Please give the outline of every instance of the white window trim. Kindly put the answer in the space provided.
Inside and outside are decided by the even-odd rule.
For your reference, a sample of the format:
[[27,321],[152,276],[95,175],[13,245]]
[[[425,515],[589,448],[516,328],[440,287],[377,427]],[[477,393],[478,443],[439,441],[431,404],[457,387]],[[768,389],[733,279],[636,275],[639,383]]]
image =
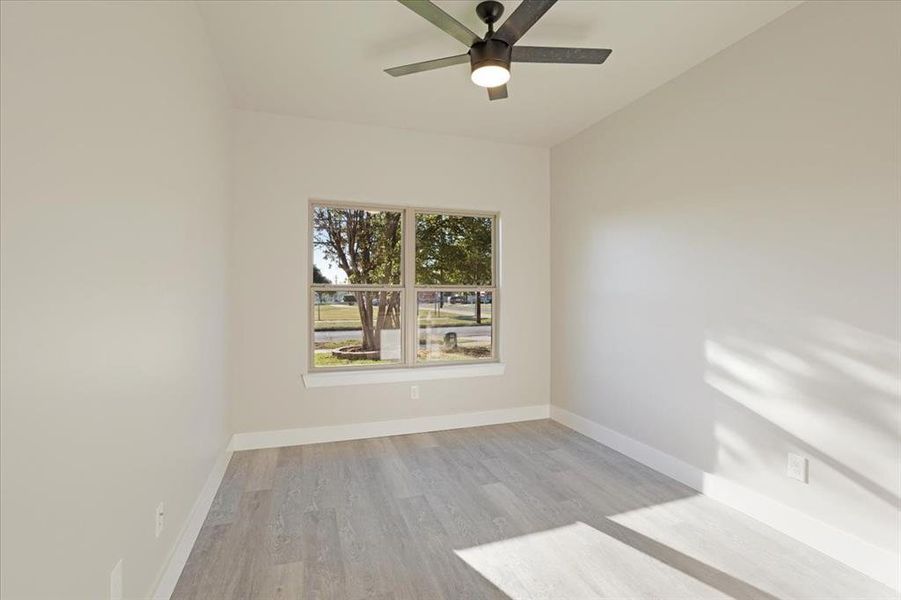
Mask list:
[[487,361],[483,364],[468,364],[462,365],[446,364],[418,368],[370,369],[361,368],[355,371],[341,370],[319,370],[303,375],[303,380],[306,388],[331,387],[370,384],[408,382],[503,375],[505,371],[505,363]]
[[[408,381],[503,374],[504,366],[501,360],[500,327],[500,213],[496,211],[453,209],[328,200],[312,198],[308,202],[308,223],[307,265],[310,270],[314,262],[313,214],[315,206],[324,206],[385,211],[399,211],[403,212],[401,275],[401,285],[369,285],[323,286],[312,284],[312,270],[306,283],[306,291],[310,309],[308,313],[308,360],[304,380],[306,387],[325,387],[314,382],[342,378],[317,377],[321,375],[393,373],[391,377],[387,376],[374,379],[386,381]],[[315,367],[314,325],[315,321],[313,295],[315,290],[328,287],[340,289],[359,288],[382,289],[386,291],[400,291],[404,308],[401,318],[403,361],[399,363],[350,367]],[[415,218],[418,213],[466,216],[487,216],[492,218],[492,281],[490,286],[453,286],[415,285]],[[417,302],[417,290],[490,290],[492,294],[492,314],[491,318],[492,360],[416,362],[416,349],[418,345]],[[433,369],[446,370],[446,375],[440,377],[418,374]],[[466,367],[491,367],[500,367],[499,372],[477,369],[469,371]],[[415,315],[410,324],[405,323],[409,314]],[[312,385],[306,380],[314,374],[313,381]],[[346,382],[329,385],[353,385]]]

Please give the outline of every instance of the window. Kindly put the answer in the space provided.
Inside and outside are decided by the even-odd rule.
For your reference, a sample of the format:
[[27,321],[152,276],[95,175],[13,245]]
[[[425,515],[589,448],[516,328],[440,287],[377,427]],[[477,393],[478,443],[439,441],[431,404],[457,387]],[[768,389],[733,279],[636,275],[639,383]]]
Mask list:
[[312,255],[311,295],[311,369],[347,369],[454,364],[497,361],[496,337],[498,312],[496,239],[498,216],[494,214],[312,202],[310,214]]

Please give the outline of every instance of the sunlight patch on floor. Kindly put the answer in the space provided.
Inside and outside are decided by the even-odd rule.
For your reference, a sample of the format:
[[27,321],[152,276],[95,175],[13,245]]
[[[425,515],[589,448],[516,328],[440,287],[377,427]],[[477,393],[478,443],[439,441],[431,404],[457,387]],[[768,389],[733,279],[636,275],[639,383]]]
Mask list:
[[642,589],[641,597],[696,598],[723,598],[724,594],[713,588],[635,548],[582,522],[576,522],[569,525],[456,551],[458,556],[512,599],[521,600],[572,598],[620,598],[635,595],[636,589]]

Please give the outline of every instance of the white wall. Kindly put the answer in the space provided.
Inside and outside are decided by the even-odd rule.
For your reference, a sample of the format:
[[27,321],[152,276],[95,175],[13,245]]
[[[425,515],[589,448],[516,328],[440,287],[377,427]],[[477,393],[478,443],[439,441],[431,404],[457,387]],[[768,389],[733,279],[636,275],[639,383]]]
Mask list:
[[[898,499],[901,494],[899,443],[901,404],[901,325],[899,283],[901,207],[899,135],[901,128],[901,3],[808,3],[803,5],[654,92],[552,150],[552,403],[787,504],[883,549],[899,552]],[[810,485],[785,478],[786,453],[791,451],[810,457]]]
[[[230,365],[234,399],[234,429],[240,433],[459,413],[549,403],[549,293],[548,150],[406,131],[277,116],[241,111],[236,113],[235,152],[235,195],[231,283],[233,347]],[[308,323],[310,266],[306,265],[308,242],[308,199],[313,198],[434,207],[500,210],[502,223],[501,352],[507,367],[505,376],[422,382],[420,400],[411,400],[408,383],[305,389],[301,379],[308,363]]]
[[[2,62],[2,133],[0,245],[2,344],[0,351],[2,412],[2,598],[100,599],[109,597],[109,572],[122,557],[126,598],[146,598],[227,436],[227,406],[224,390],[228,129],[224,90],[194,3],[2,2]],[[154,539],[154,509],[161,499],[168,506],[167,527],[160,539]]]

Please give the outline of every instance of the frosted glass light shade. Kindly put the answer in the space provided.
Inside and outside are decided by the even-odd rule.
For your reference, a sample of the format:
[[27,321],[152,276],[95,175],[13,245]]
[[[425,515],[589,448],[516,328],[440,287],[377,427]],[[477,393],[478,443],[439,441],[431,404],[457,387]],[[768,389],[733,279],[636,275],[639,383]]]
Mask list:
[[479,86],[489,88],[503,85],[509,81],[510,77],[510,71],[502,66],[494,65],[484,65],[472,71],[471,76],[472,82]]

